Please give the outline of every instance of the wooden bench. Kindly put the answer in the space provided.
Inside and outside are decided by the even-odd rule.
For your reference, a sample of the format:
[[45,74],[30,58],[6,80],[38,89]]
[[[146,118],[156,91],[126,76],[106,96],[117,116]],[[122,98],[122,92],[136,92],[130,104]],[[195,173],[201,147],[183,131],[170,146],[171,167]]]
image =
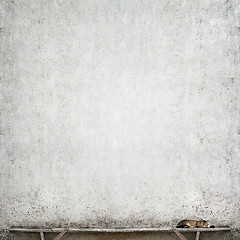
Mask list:
[[200,234],[202,232],[212,232],[227,231],[231,231],[231,227],[206,228],[172,228],[168,227],[164,228],[22,228],[12,227],[7,230],[10,232],[19,232],[40,233],[41,240],[45,240],[44,233],[60,233],[56,239],[55,237],[56,240],[60,238],[65,232],[82,232],[87,233],[85,232],[102,233],[118,233],[147,232],[174,232],[174,230],[176,230],[181,233],[192,232],[196,233],[196,235],[195,240],[199,240]]

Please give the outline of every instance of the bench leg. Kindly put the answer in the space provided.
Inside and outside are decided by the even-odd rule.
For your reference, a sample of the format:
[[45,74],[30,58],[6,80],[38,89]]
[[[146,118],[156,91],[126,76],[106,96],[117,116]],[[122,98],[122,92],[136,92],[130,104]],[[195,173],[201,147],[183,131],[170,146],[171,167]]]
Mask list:
[[196,235],[195,240],[199,240],[200,236],[200,232],[196,232]]
[[55,240],[59,240],[67,231],[67,229],[65,230],[58,235],[58,236],[53,239]]
[[180,239],[185,240],[187,240],[180,232],[175,229],[172,230],[178,235]]
[[41,240],[45,240],[44,234],[45,233],[41,232],[40,233]]

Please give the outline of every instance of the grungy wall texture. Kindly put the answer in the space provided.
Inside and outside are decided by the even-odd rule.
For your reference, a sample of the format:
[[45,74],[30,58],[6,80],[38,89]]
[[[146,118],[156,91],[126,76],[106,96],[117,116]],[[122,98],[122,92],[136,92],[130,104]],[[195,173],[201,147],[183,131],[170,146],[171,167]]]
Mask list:
[[1,24],[1,128],[0,137],[1,177],[0,224],[3,229],[12,226],[66,226],[73,225],[85,227],[128,227],[169,226],[184,218],[205,218],[217,225],[229,225],[240,229],[240,154],[239,150],[240,126],[239,121],[240,101],[239,68],[240,2],[233,0],[130,0],[91,0],[87,1],[69,0],[2,0],[0,4]]

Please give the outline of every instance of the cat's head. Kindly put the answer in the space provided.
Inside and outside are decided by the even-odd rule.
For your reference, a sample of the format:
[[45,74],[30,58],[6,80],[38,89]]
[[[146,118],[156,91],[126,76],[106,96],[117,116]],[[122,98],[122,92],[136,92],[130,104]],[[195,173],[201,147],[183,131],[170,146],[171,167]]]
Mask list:
[[210,227],[209,221],[201,219],[199,222],[199,224],[201,227],[206,228]]

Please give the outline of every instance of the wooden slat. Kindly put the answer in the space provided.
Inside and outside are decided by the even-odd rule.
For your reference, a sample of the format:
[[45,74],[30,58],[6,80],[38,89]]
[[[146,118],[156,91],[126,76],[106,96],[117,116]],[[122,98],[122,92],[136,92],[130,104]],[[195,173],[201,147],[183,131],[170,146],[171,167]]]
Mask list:
[[226,231],[231,231],[231,228],[229,227],[222,227],[220,228],[176,228],[178,231],[183,232],[211,232]]
[[[173,230],[174,229],[167,227],[169,228],[110,228],[68,228],[68,232],[123,232],[162,232],[160,231],[167,232],[172,232]],[[62,232],[67,229],[65,228],[21,228],[13,227],[9,229],[9,231],[16,232]],[[210,232],[227,231],[231,231],[231,227],[223,227],[219,228],[177,228],[177,231],[182,232]]]
[[[101,228],[68,228],[68,232],[148,232],[167,231],[172,231],[172,229],[170,228],[131,228],[127,229],[119,228],[107,228],[105,229]],[[67,228],[10,228],[9,231],[22,232],[61,232],[65,230]]]

